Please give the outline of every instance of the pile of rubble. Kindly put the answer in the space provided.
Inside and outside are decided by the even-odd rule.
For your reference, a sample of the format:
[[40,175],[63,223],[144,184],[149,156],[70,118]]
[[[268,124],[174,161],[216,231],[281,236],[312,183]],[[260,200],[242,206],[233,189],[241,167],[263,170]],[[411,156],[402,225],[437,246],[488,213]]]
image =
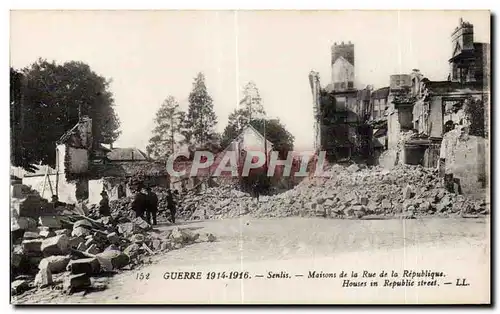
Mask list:
[[11,206],[12,249],[11,254],[11,278],[15,278],[11,285],[11,294],[17,295],[33,288],[42,288],[49,287],[71,293],[84,290],[102,289],[106,286],[97,279],[104,274],[111,274],[121,269],[131,269],[145,262],[154,254],[181,248],[192,243],[216,241],[212,234],[198,234],[176,227],[171,230],[162,232],[155,230],[145,221],[140,218],[132,219],[125,217],[104,217],[93,219],[66,208],[56,208],[32,191],[13,195]]
[[367,219],[374,216],[400,217],[409,219],[429,215],[447,216],[460,215],[466,217],[473,217],[490,213],[487,201],[467,198],[466,196],[448,192],[436,170],[419,166],[399,165],[390,170],[379,167],[369,167],[354,164],[349,166],[333,165],[323,177],[306,178],[294,188],[283,193],[270,196],[261,196],[258,201],[249,195],[227,187],[210,188],[198,194],[188,194],[183,201],[184,206],[191,212],[190,219],[216,219],[234,217],[249,214],[256,217],[318,216],[336,218],[362,218]]

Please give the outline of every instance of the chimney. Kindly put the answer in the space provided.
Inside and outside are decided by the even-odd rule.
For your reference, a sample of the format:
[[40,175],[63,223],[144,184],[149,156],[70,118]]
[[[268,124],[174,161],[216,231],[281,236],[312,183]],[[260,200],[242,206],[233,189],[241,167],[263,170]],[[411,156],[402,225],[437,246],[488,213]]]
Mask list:
[[113,149],[113,143],[112,141],[109,145],[111,150]]

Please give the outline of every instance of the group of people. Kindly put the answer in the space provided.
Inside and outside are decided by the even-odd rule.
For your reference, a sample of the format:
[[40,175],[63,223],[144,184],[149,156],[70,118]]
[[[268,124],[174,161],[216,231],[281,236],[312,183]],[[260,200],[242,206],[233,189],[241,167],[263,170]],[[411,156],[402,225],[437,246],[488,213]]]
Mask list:
[[[131,206],[133,211],[135,212],[135,216],[144,219],[150,224],[155,225],[157,224],[158,203],[158,196],[152,191],[150,187],[142,188],[136,193]],[[170,213],[170,222],[175,223],[176,210],[179,194],[177,190],[173,193],[169,188],[167,191],[167,208]],[[104,189],[101,193],[101,199],[99,203],[99,214],[102,216],[111,216],[110,201],[107,193]],[[63,206],[66,204],[59,201],[58,196],[52,195],[52,202],[55,207]]]
[[[158,198],[156,194],[152,191],[150,187],[146,187],[137,192],[132,203],[132,209],[135,213],[136,217],[140,217],[146,220],[149,224],[153,225],[157,225],[158,202]],[[175,223],[176,205],[173,194],[170,189],[167,192],[167,207],[170,212],[170,219],[172,223]]]

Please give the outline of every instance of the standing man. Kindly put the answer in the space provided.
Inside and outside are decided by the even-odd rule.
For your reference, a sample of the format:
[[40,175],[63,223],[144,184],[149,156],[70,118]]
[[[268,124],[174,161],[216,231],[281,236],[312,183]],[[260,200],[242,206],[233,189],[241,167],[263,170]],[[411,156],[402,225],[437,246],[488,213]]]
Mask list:
[[103,190],[100,195],[102,196],[101,200],[99,204],[99,212],[101,216],[109,216],[111,215],[109,203],[109,198],[107,192],[104,190]]
[[134,199],[132,203],[132,209],[135,213],[136,218],[140,216],[143,220],[146,217],[144,217],[146,206],[146,199],[147,197],[143,190],[140,186],[134,197]]
[[260,189],[259,182],[253,182],[252,187],[252,193],[254,198],[257,202],[259,201]]
[[[146,210],[146,220],[149,224],[154,225],[158,224],[157,223],[158,202],[158,198],[156,194],[152,191],[150,187],[147,187],[146,190],[147,194],[146,195],[147,199]],[[151,215],[152,217],[152,222],[151,219]]]
[[171,218],[171,222],[175,224],[176,205],[173,197],[172,192],[169,188],[167,192],[167,208],[169,209]]

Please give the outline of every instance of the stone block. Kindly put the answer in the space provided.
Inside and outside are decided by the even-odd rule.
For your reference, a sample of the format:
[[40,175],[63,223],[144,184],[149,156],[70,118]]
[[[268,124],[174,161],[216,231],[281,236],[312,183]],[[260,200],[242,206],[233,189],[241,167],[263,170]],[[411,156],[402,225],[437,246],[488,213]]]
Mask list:
[[123,268],[124,266],[128,265],[130,261],[130,257],[126,254],[118,250],[110,250],[102,252],[96,255],[101,267],[105,271],[110,271]]
[[41,248],[42,253],[46,256],[55,255],[64,255],[68,253],[69,251],[69,238],[65,235],[59,235],[57,236],[45,239],[42,243]]
[[70,270],[72,274],[80,274],[84,273],[90,275],[94,274],[99,273],[100,269],[100,265],[98,260],[96,259],[98,258],[84,258],[86,259],[71,260],[68,265],[67,268]]
[[90,230],[84,227],[76,227],[78,228],[73,228],[71,235],[75,237],[84,237],[90,234]]
[[57,273],[64,272],[70,260],[70,256],[54,255],[56,256],[51,256],[43,258],[40,263],[38,267],[41,269],[45,268],[49,269],[52,273]]
[[40,269],[35,278],[35,285],[42,288],[53,284],[52,272],[51,272],[49,268],[45,267],[45,268]]
[[30,231],[25,231],[23,237],[23,239],[28,240],[41,238],[40,234],[36,232]]
[[31,240],[24,240],[22,243],[23,252],[27,255],[30,256],[38,256],[42,254],[42,252],[41,248],[43,240],[41,239],[35,239]]
[[89,275],[84,273],[79,273],[81,274],[76,274],[68,276],[65,280],[63,284],[63,289],[68,291],[72,291],[91,287],[91,281]]
[[30,289],[28,280],[22,279],[18,279],[20,280],[16,280],[11,283],[11,295],[17,295],[21,294],[26,291]]

